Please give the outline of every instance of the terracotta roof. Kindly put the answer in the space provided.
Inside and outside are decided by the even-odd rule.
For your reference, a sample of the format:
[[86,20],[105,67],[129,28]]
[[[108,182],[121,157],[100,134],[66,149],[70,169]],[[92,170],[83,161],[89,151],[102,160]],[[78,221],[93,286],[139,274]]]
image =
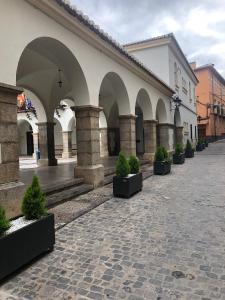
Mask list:
[[172,40],[175,44],[181,54],[187,65],[189,69],[195,78],[198,83],[198,80],[193,71],[187,59],[182,50],[175,37],[173,33],[169,33],[164,35],[163,35],[147,39],[139,41],[133,42],[134,43],[125,44],[124,47],[146,43],[158,40],[162,40],[164,39],[171,38]]
[[171,87],[170,87],[162,80],[150,70],[142,63],[135,57],[127,52],[122,46],[109,35],[105,32],[97,25],[92,21],[89,19],[87,15],[85,15],[74,6],[69,4],[69,1],[63,0],[54,0],[58,5],[62,7],[65,11],[78,20],[96,34],[103,40],[109,44],[121,54],[127,58],[140,68],[150,76],[152,77],[161,84],[168,90],[172,93],[175,93]]

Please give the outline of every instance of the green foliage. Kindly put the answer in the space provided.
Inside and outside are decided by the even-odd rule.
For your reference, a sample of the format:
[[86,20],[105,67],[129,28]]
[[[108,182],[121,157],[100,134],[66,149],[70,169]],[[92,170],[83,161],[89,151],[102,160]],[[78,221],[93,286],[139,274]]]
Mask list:
[[166,151],[165,147],[162,147],[163,154],[164,156],[164,160],[168,160],[168,156],[169,158],[168,154],[167,149]]
[[197,143],[198,146],[201,146],[202,144],[202,140],[200,138]]
[[179,155],[183,153],[183,149],[182,145],[178,143],[179,144],[176,144],[175,150],[175,154]]
[[189,139],[188,138],[186,145],[186,151],[191,151],[193,149],[192,146],[192,145]]
[[119,155],[116,165],[116,175],[122,177],[126,177],[130,172],[130,168],[129,164],[127,160],[122,152],[120,152]]
[[45,200],[46,202],[45,196],[41,189],[38,178],[37,176],[33,176],[32,184],[31,185],[27,190],[23,198],[22,207],[22,212],[27,220],[29,220],[38,219],[47,214],[47,211],[45,207]]
[[4,207],[3,209],[0,205],[0,236],[4,234],[10,227],[10,223],[8,219],[7,220],[5,212]]
[[139,173],[140,165],[139,161],[136,156],[131,155],[129,158],[128,162],[130,167],[130,172],[131,174],[135,174]]
[[162,147],[158,147],[156,152],[155,153],[155,161],[160,161],[161,162],[165,160],[164,151],[163,153],[163,148]]

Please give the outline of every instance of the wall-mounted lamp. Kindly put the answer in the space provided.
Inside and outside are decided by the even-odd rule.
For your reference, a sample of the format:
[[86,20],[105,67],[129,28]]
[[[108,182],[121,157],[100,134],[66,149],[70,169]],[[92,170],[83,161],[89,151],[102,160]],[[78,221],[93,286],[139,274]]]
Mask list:
[[170,102],[170,106],[171,106],[170,110],[172,111],[173,110],[179,109],[179,108],[181,105],[182,101],[179,97],[178,95],[174,94],[171,99]]

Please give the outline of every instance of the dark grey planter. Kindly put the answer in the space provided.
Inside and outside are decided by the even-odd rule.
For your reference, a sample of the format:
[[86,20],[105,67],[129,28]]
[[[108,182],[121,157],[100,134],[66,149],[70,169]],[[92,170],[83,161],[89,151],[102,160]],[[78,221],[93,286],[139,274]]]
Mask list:
[[203,147],[202,144],[198,145],[197,143],[196,148],[197,153],[198,152],[203,151]]
[[53,213],[48,215],[10,234],[0,237],[0,280],[4,278],[28,263],[38,256],[46,252],[53,250],[55,240],[54,217]]
[[143,183],[142,174],[141,172],[130,177],[124,177],[114,176],[113,179],[113,195],[116,197],[128,198],[135,194],[136,193],[142,190]]
[[187,150],[186,148],[185,153],[185,158],[193,158],[194,156],[194,150]]
[[173,163],[176,164],[183,164],[185,161],[185,154],[183,153],[179,154],[180,155],[176,154],[173,154]]
[[170,173],[171,169],[171,162],[169,161],[165,161],[159,162],[161,161],[155,161],[154,164],[154,174],[157,175],[165,175],[169,173]]

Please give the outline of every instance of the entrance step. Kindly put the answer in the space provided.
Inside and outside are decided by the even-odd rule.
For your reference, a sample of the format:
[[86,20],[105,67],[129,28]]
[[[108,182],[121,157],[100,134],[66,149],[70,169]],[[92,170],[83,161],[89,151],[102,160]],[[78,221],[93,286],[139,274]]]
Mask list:
[[47,207],[52,207],[58,204],[72,199],[90,191],[93,190],[93,186],[88,184],[85,184],[83,179],[81,178],[75,178],[77,179],[73,179],[64,181],[56,182],[53,184],[46,186],[41,185],[43,190],[46,195],[46,199]]

